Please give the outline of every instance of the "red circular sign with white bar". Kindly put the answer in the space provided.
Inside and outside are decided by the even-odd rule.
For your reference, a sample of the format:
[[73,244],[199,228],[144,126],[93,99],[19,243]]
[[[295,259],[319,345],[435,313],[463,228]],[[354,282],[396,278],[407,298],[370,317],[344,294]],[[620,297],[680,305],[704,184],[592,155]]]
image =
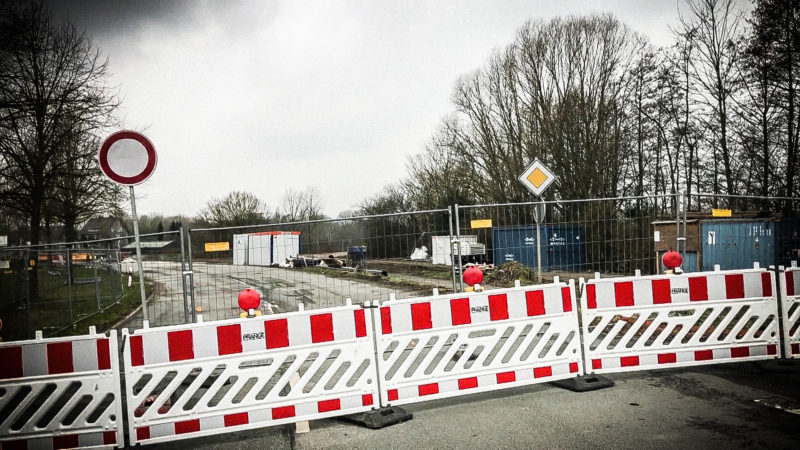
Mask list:
[[98,159],[102,172],[115,183],[126,185],[137,185],[145,181],[152,175],[157,163],[157,156],[153,144],[142,134],[132,131],[123,130],[112,134],[102,143],[98,155]]

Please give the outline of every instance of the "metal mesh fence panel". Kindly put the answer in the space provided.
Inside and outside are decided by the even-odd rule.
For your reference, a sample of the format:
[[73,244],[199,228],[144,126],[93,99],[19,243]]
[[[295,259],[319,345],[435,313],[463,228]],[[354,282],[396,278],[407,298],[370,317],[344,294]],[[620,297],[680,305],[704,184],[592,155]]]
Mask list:
[[[33,337],[33,332],[40,329],[45,337],[81,334],[92,324],[105,331],[126,318],[125,326],[142,326],[141,300],[133,237],[127,236],[113,239],[41,245],[26,247],[11,247],[0,249],[0,260],[4,266],[0,270],[0,316],[3,326],[0,336],[6,341]],[[180,243],[177,232],[143,236],[142,243],[144,268],[149,314],[155,314],[166,308],[163,293],[174,287],[176,279],[180,284]]]
[[[194,321],[199,313],[208,320],[238,317],[237,294],[247,287],[261,292],[263,313],[315,308],[344,305],[349,298],[356,302],[428,295],[434,287],[444,294],[464,287],[460,280],[463,263],[483,264],[485,285],[499,287],[538,282],[537,267],[541,267],[543,279],[589,276],[596,271],[608,275],[651,274],[661,272],[660,256],[671,247],[681,251],[685,271],[711,270],[716,264],[725,269],[750,268],[754,262],[786,266],[800,257],[800,220],[795,215],[800,199],[693,194],[684,198],[674,195],[623,198],[459,206],[447,209],[393,214],[159,233],[142,236],[142,263],[147,296],[147,318],[153,327]],[[0,249],[0,336],[5,340],[29,338],[39,328],[47,336],[81,333],[92,324],[102,330],[112,327],[142,327],[143,318],[133,236],[112,239]],[[712,218],[711,208],[732,208],[732,218]],[[544,208],[537,236],[537,208]]]
[[[553,276],[569,277],[596,272],[607,274],[629,274],[638,269],[645,273],[657,272],[655,244],[655,223],[666,220],[676,221],[676,196],[641,197],[494,205],[458,206],[460,249],[462,262],[470,262],[490,264],[499,269],[485,283],[490,284],[507,285],[517,278],[534,278],[532,271],[540,266],[543,276],[549,279]],[[537,235],[536,208],[544,208]],[[675,246],[674,233],[671,246]]]
[[800,257],[800,220],[796,213],[800,204],[800,199],[781,197],[738,196],[706,194],[692,194],[687,196],[685,217],[691,231],[693,222],[697,231],[687,234],[687,248],[694,247],[697,254],[698,266],[703,270],[713,270],[715,265],[719,265],[722,270],[751,268],[756,261],[763,267],[774,266],[787,266]]
[[[450,220],[448,209],[394,214],[271,224],[234,228],[195,229],[190,232],[194,310],[208,320],[237,317],[241,311],[237,303],[238,293],[247,287],[260,291],[263,311],[296,311],[301,303],[308,309],[344,305],[348,297],[355,303],[389,298],[391,293],[400,298],[430,293],[433,287],[447,293],[453,286],[451,266],[434,265],[430,259],[431,245],[439,236],[449,240]],[[160,325],[165,321],[153,319]]]
[[[166,233],[146,235],[141,242],[142,262],[146,290],[148,299],[147,306],[147,318],[151,325],[157,326],[184,323],[191,320],[191,313],[188,307],[188,296],[184,296],[183,272],[186,266],[185,262],[182,258],[181,247],[182,243],[180,232],[166,232]],[[123,264],[122,271],[132,272],[132,288],[139,289],[136,284],[138,267],[135,260],[135,243],[131,241],[124,247],[131,252],[130,264]],[[139,310],[128,322],[128,326],[141,326],[144,315]]]

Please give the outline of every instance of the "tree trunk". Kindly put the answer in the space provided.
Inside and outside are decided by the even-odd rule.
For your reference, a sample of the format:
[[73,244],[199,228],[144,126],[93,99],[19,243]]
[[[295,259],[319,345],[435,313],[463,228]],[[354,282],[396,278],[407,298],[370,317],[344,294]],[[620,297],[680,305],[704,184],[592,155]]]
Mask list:
[[72,215],[65,215],[64,220],[64,238],[65,242],[74,242],[78,240],[77,232],[76,227],[76,218]]
[[[38,265],[37,250],[31,250],[29,261],[25,261],[26,269],[28,276],[28,283],[31,303],[38,298]],[[41,200],[34,199],[34,207],[30,219],[30,239],[31,245],[39,244],[41,232]],[[36,261],[34,266],[30,267],[30,260]],[[37,196],[41,199],[41,195]]]

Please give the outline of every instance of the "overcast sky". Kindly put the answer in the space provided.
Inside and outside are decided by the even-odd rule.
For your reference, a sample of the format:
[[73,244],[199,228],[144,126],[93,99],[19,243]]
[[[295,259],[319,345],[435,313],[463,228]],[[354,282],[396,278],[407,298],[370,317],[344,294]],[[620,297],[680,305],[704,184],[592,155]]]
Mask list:
[[549,19],[560,15],[610,12],[657,45],[667,45],[673,40],[669,28],[677,23],[678,0],[667,0],[391,1],[108,1],[50,0],[49,4],[56,18],[66,18],[88,32],[96,44],[109,58],[113,85],[118,86],[123,101],[121,112],[126,128],[143,131],[155,145],[159,163],[152,178],[136,188],[138,213],[193,216],[211,199],[238,189],[254,193],[274,209],[286,189],[302,190],[311,185],[319,188],[324,212],[333,217],[403,177],[407,155],[419,152],[434,132],[441,118],[454,109],[449,99],[457,77],[482,66],[493,50],[511,43],[516,30],[531,18]]

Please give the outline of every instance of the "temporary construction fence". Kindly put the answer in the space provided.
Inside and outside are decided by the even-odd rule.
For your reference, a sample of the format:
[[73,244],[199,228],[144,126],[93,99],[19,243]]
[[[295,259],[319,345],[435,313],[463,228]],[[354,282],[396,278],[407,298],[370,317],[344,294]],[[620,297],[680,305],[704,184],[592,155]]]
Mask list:
[[[492,264],[495,270],[487,274],[487,285],[507,288],[516,277],[539,282],[535,270],[540,267],[545,280],[587,277],[596,271],[611,277],[641,269],[645,275],[659,273],[659,252],[672,247],[683,252],[687,266],[700,263],[710,269],[718,256],[731,264],[724,268],[740,268],[749,253],[763,254],[762,266],[786,264],[800,249],[800,221],[780,216],[787,203],[794,206],[797,199],[743,198],[697,194],[684,197],[674,194],[613,198],[454,206],[450,208],[231,227],[193,228],[142,235],[143,275],[147,288],[147,307],[133,315],[125,324],[130,327],[140,326],[145,318],[153,327],[195,322],[198,313],[212,321],[237,317],[236,294],[247,286],[262,293],[262,312],[294,312],[302,302],[308,310],[343,305],[347,297],[358,303],[395,294],[397,298],[413,298],[437,288],[444,294],[463,291],[460,269],[468,262]],[[137,262],[128,259],[133,253],[133,236],[90,241],[0,248],[0,317],[5,325],[1,335],[7,340],[30,338],[35,329],[43,330],[45,337],[66,334],[77,324],[92,323],[92,317],[139,294]],[[751,214],[774,227],[774,253],[769,239],[755,237],[747,241],[750,253],[704,252],[702,256],[690,247],[702,247],[696,226],[687,227],[686,208],[724,207],[732,202],[742,208],[768,208]],[[125,316],[136,308],[127,303]],[[743,249],[742,241],[729,247]],[[687,252],[687,235],[693,241]],[[718,242],[723,242],[722,232],[717,232]],[[730,239],[744,238],[731,232]]]
[[[675,194],[633,197],[583,200],[556,200],[523,203],[456,206],[457,235],[478,235],[478,241],[486,244],[487,250],[486,261],[497,266],[510,262],[517,262],[532,269],[539,267],[544,271],[563,274],[602,272],[608,274],[630,273],[635,269],[651,270],[655,265],[653,222],[666,219],[677,220],[680,200]],[[462,255],[462,260],[481,259],[474,255]],[[670,245],[677,248],[677,240]]]
[[[173,306],[183,313],[181,256],[180,249],[180,231],[142,235],[144,275],[140,277],[136,261],[130,257],[135,254],[132,236],[79,242],[0,248],[0,263],[7,262],[8,268],[0,268],[0,318],[3,322],[2,335],[5,340],[31,339],[35,330],[40,330],[46,338],[70,333],[77,324],[105,326],[113,325],[100,322],[94,319],[112,308],[120,309],[119,316],[124,317],[142,305],[138,283],[141,277],[147,282],[148,315],[158,317],[170,314]],[[182,315],[174,320],[191,322],[191,315]]]
[[194,437],[305,420],[355,413],[372,409],[377,396],[372,331],[367,325],[364,310],[359,307],[345,306],[316,311],[300,311],[283,315],[169,327],[140,329],[129,335],[123,329],[126,386],[128,426],[131,443],[156,443],[181,438]]
[[[433,288],[452,289],[454,277],[450,268],[443,267],[439,270],[428,270],[425,277],[417,277],[412,280],[399,278],[415,250],[430,246],[432,236],[451,236],[450,212],[447,208],[436,210],[256,225],[240,227],[196,228],[187,232],[193,309],[211,320],[227,319],[238,316],[237,295],[242,289],[249,288],[259,291],[264,299],[263,309],[283,312],[296,310],[301,303],[308,309],[342,306],[348,297],[356,304],[387,297],[391,292],[400,297],[412,297],[429,291]],[[181,317],[154,316],[150,323],[161,325],[182,323]],[[221,251],[211,243],[233,243]]]
[[[0,346],[4,363],[0,372],[1,425],[0,446],[15,449],[21,440],[42,439],[54,447],[94,444],[123,445],[119,425],[125,420],[131,444],[161,442],[362,412],[372,409],[600,373],[779,358],[780,339],[790,339],[778,332],[778,322],[785,329],[797,328],[778,313],[778,279],[773,272],[756,267],[752,269],[671,275],[598,278],[582,283],[580,310],[574,281],[471,292],[398,299],[230,320],[140,329],[130,333],[123,329],[123,372],[117,370],[116,338],[94,335],[68,340],[7,343]],[[60,375],[75,371],[63,380],[72,387],[84,374],[89,381],[67,389],[70,398],[81,395],[78,408],[57,392]],[[787,281],[795,282],[795,267],[784,272],[782,292],[793,292]],[[80,418],[64,425],[64,407]],[[119,394],[124,374],[124,416]],[[44,400],[57,395],[59,409]]]
[[20,449],[50,449],[111,446],[123,447],[123,420],[118,351],[116,331],[111,331],[108,336],[96,333],[93,327],[89,335],[71,338],[42,339],[40,332],[35,340],[0,344],[0,446],[3,450]]
[[790,358],[800,358],[800,270],[794,260],[791,266],[786,268],[780,267],[778,273],[778,277],[782,301],[781,308],[781,322],[784,356]]
[[581,300],[583,311],[583,334],[586,370],[596,373],[605,373],[759,359],[776,358],[779,341],[778,326],[778,304],[773,273],[757,267],[750,270],[719,271],[677,275],[644,276],[587,280]]

